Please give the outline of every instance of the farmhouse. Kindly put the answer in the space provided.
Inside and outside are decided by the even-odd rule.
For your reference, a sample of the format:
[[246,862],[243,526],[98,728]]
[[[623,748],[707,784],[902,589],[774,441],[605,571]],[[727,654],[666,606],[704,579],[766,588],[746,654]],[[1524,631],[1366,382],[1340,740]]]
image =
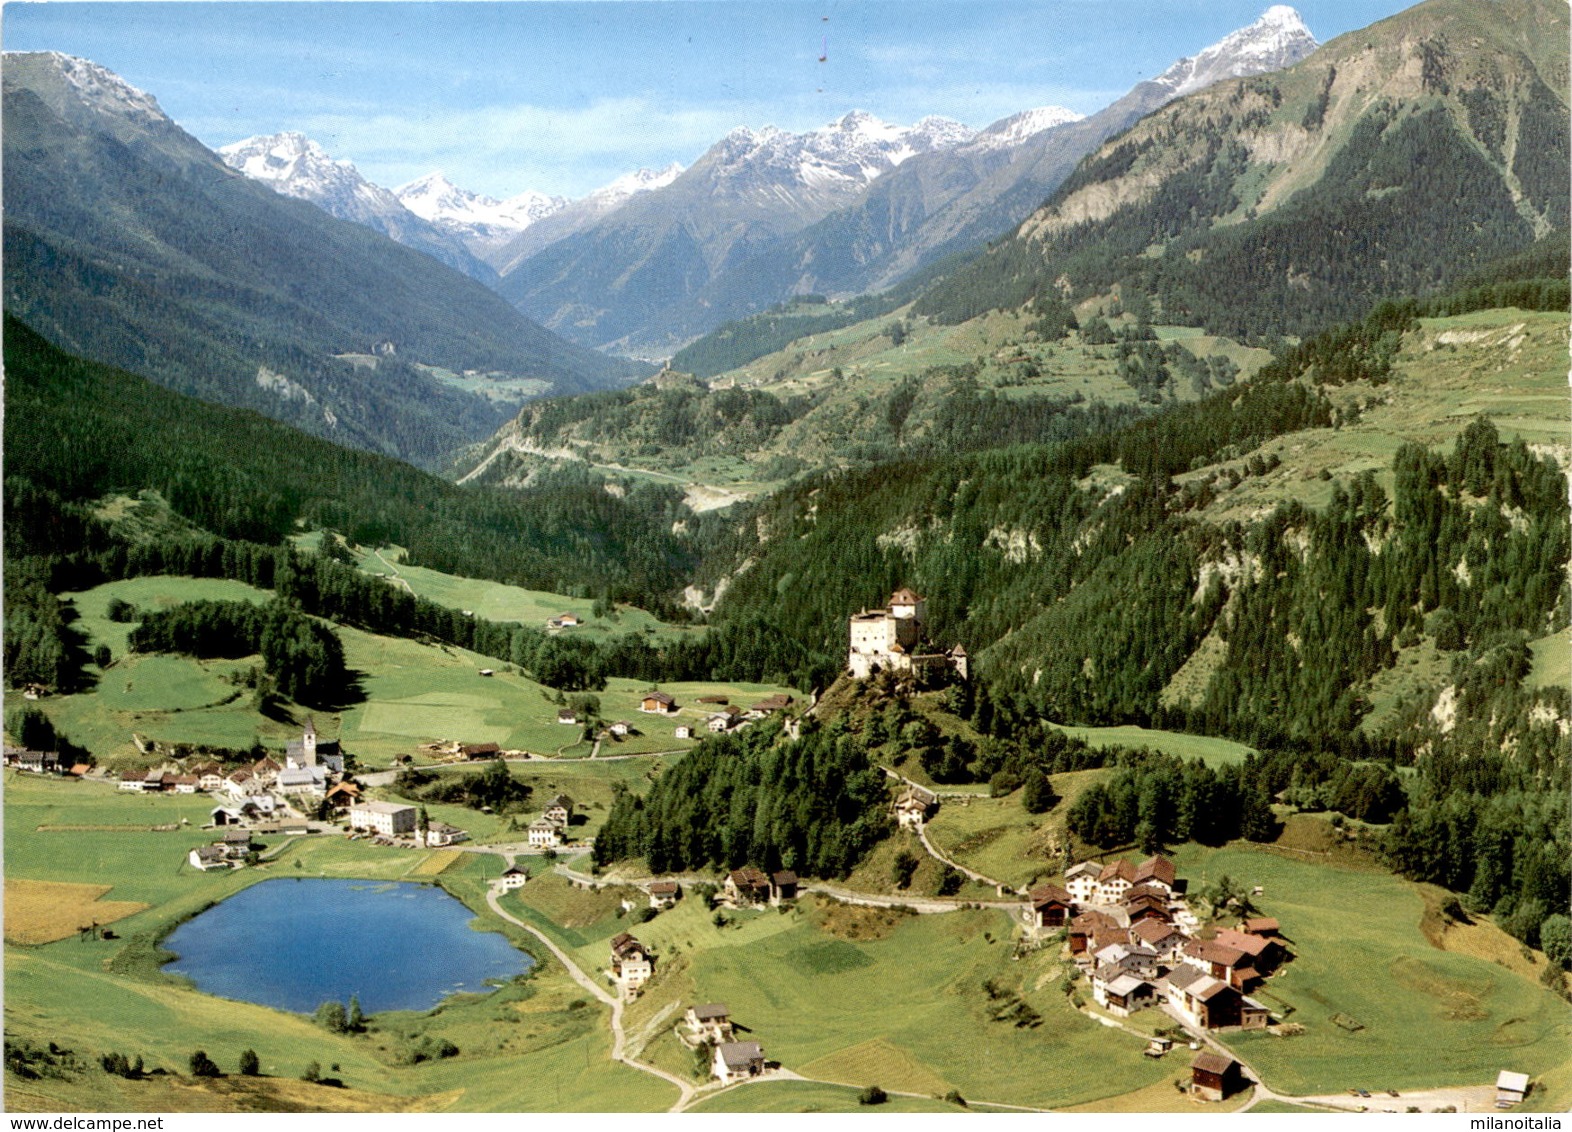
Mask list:
[[576,627],[582,624],[582,620],[578,615],[571,612],[565,612],[546,620],[547,629],[558,629]]
[[533,848],[553,849],[563,843],[563,825],[541,817],[528,827],[528,843]]
[[558,711],[556,721],[558,724],[571,725],[576,725],[578,722],[577,714],[574,710],[567,708],[563,708]]
[[529,878],[528,873],[517,866],[512,866],[501,873],[496,883],[498,888],[504,891],[511,891],[524,887]]
[[1050,883],[1045,883],[1031,890],[1030,894],[1032,926],[1040,930],[1050,930],[1065,927],[1074,912],[1074,903],[1070,895],[1065,889]]
[[1118,941],[1122,936],[1127,938],[1127,933],[1123,931],[1115,918],[1101,911],[1089,910],[1076,916],[1070,923],[1068,940],[1072,957],[1099,950],[1094,944],[1099,940],[1107,940],[1101,945]]
[[208,845],[192,848],[188,856],[189,863],[195,868],[204,871],[215,869],[223,869],[231,867],[231,861],[221,846]]
[[629,933],[621,933],[610,940],[612,974],[622,985],[624,990],[632,994],[645,984],[653,975],[653,958],[645,946]]
[[1244,952],[1219,942],[1191,939],[1182,948],[1183,959],[1213,977],[1224,981],[1239,990],[1243,990],[1247,982],[1255,978],[1257,973],[1249,964]]
[[1136,867],[1125,860],[1121,859],[1106,864],[1099,874],[1095,901],[1104,904],[1120,904],[1134,884]]
[[1256,936],[1229,929],[1222,929],[1217,932],[1214,943],[1243,952],[1247,968],[1262,976],[1269,974],[1282,960],[1285,951],[1276,940],[1260,936]]
[[251,836],[248,831],[239,829],[230,829],[225,831],[221,839],[213,844],[230,860],[242,860],[251,852]]
[[610,725],[609,729],[612,734],[618,736],[625,736],[629,734],[631,730],[631,724],[626,721],[616,721]]
[[1094,952],[1094,961],[1099,971],[1110,967],[1121,973],[1134,974],[1151,980],[1157,978],[1157,957],[1154,951],[1142,944],[1112,943]]
[[723,1042],[716,1047],[712,1072],[717,1079],[728,1084],[761,1074],[764,1070],[764,1057],[762,1046],[756,1042]]
[[1157,989],[1152,983],[1133,974],[1120,972],[1117,968],[1101,970],[1093,976],[1091,982],[1094,1000],[1111,1013],[1123,1017],[1154,1004],[1157,1000]]
[[253,764],[251,768],[253,775],[266,786],[271,787],[276,781],[280,771],[285,768],[270,756],[264,756]]
[[174,776],[173,781],[174,791],[179,794],[194,794],[198,792],[199,781],[196,775],[184,775]]
[[340,782],[327,791],[325,799],[335,810],[346,810],[359,799],[360,789],[357,784],[349,782]]
[[469,839],[467,831],[441,821],[431,820],[428,825],[423,837],[417,831],[417,842],[423,842],[424,847],[429,848],[443,847],[465,841]]
[[691,725],[683,724],[676,727],[674,731],[674,737],[678,739],[691,739],[693,736],[693,729]]
[[649,907],[657,909],[665,909],[674,906],[680,895],[680,887],[677,881],[663,880],[650,882],[647,888],[647,892],[649,899]]
[[494,742],[474,744],[461,744],[457,752],[467,760],[480,760],[497,758],[501,753],[500,746]]
[[770,879],[763,872],[752,866],[746,866],[730,873],[723,883],[723,889],[728,899],[735,905],[763,904],[769,902],[771,895]]
[[1164,921],[1156,919],[1144,919],[1132,923],[1129,932],[1132,943],[1141,943],[1153,951],[1160,962],[1169,962],[1177,957],[1188,937],[1172,925]]
[[1244,919],[1239,929],[1248,934],[1271,938],[1278,937],[1280,933],[1280,925],[1278,919],[1266,917]]
[[1190,1089],[1192,1094],[1208,1101],[1221,1101],[1244,1088],[1246,1084],[1241,1067],[1233,1058],[1211,1050],[1202,1050],[1191,1062],[1192,1077]]
[[706,1040],[721,1042],[729,1040],[733,1032],[728,1009],[723,1002],[692,1006],[687,1010],[685,1019],[691,1031],[696,1035]]
[[1217,1029],[1236,1026],[1246,1029],[1264,1029],[1270,1014],[1263,1005],[1245,996],[1229,984],[1210,976],[1188,963],[1182,963],[1167,976],[1169,1004],[1192,1024],[1205,1029]]
[[770,878],[771,896],[771,903],[778,904],[783,901],[796,899],[798,893],[799,879],[796,873],[791,870],[781,870],[773,873]]
[[644,713],[665,714],[674,714],[679,707],[673,697],[666,693],[659,691],[646,694],[642,699],[640,709]]
[[1161,856],[1153,856],[1137,864],[1133,880],[1135,885],[1149,885],[1161,889],[1164,895],[1171,896],[1174,892],[1176,877],[1175,867],[1171,861]]
[[412,834],[416,827],[417,809],[409,805],[379,801],[368,801],[354,804],[349,808],[350,828],[369,831],[387,837],[395,837]]
[[223,771],[219,764],[211,762],[205,762],[191,768],[190,773],[196,776],[199,789],[204,792],[217,790],[222,788],[224,781]]
[[15,752],[14,765],[19,769],[38,774],[57,773],[60,768],[58,754],[54,752],[44,752],[29,750],[20,750]]
[[1154,919],[1169,923],[1173,920],[1173,914],[1169,907],[1168,900],[1147,886],[1138,886],[1130,890],[1122,904],[1122,908],[1131,925],[1145,920]]
[[1498,1075],[1496,1086],[1497,1091],[1495,1104],[1497,1108],[1508,1108],[1524,1100],[1530,1087],[1529,1075],[1523,1073],[1503,1070]]
[[892,812],[901,828],[918,828],[936,812],[938,805],[937,795],[917,785],[908,783],[896,796],[892,804]]
[[1093,902],[1098,890],[1098,877],[1101,871],[1100,867],[1093,862],[1087,861],[1072,866],[1065,874],[1065,888],[1077,904],[1085,904]]
[[542,814],[545,820],[554,822],[565,827],[570,825],[575,805],[573,801],[568,795],[558,793],[546,805]]

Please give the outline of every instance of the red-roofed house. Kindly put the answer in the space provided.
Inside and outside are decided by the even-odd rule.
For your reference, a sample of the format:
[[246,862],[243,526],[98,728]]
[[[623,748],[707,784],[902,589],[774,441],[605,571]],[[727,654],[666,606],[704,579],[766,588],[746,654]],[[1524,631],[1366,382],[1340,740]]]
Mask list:
[[1175,867],[1171,861],[1161,856],[1151,856],[1137,865],[1134,876],[1134,884],[1158,884],[1168,893],[1172,893],[1176,877]]

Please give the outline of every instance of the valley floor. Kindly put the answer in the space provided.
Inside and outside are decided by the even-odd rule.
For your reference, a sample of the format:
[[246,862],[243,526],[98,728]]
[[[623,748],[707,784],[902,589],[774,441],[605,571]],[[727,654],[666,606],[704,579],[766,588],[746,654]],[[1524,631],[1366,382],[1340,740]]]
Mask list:
[[[880,1085],[892,1111],[985,1110],[1202,1111],[1294,1105],[1318,1109],[1475,1107],[1500,1068],[1529,1072],[1538,1085],[1525,1108],[1543,1112],[1572,1099],[1563,1053],[1572,1039],[1572,1011],[1528,977],[1478,954],[1435,948],[1420,929],[1429,909],[1424,889],[1377,871],[1311,862],[1267,847],[1182,848],[1175,857],[1182,877],[1230,876],[1263,889],[1262,910],[1281,919],[1298,957],[1267,984],[1265,999],[1283,1019],[1304,1026],[1299,1036],[1219,1035],[1266,1086],[1217,1106],[1193,1101],[1174,1086],[1189,1074],[1186,1051],[1155,1061],[1141,1055],[1156,1016],[1148,1011],[1115,1028],[1097,1014],[1057,946],[1020,951],[1017,905],[971,900],[941,913],[916,891],[845,903],[821,891],[782,908],[724,910],[721,924],[696,892],[644,923],[645,893],[608,875],[585,888],[587,861],[550,868],[531,858],[532,880],[519,892],[494,892],[502,845],[465,853],[379,849],[329,838],[277,839],[264,866],[214,876],[181,865],[187,847],[206,841],[204,798],[125,797],[94,784],[9,774],[5,784],[7,1038],[12,1045],[71,1050],[33,1078],[6,1075],[11,1110],[854,1111],[860,1089]],[[254,881],[284,874],[434,880],[471,906],[480,929],[501,931],[542,960],[534,972],[486,995],[459,996],[430,1012],[377,1015],[367,1034],[330,1034],[302,1016],[211,998],[160,972],[158,940],[175,924]],[[676,1023],[690,1004],[720,1001],[777,1067],[758,1081],[719,1090],[699,1071]],[[27,942],[17,912],[37,888],[103,904],[118,939],[87,938],[62,921],[56,942]],[[621,1002],[606,976],[611,936],[631,930],[657,955],[656,976],[635,1001]],[[230,1073],[242,1048],[257,1050],[262,1077],[187,1078],[188,1054],[200,1047]],[[134,1082],[101,1071],[98,1057],[111,1051],[139,1057],[165,1074]],[[448,1040],[461,1051],[448,1059],[410,1061],[421,1040]],[[343,1089],[298,1080],[309,1061],[333,1067]],[[1333,1016],[1358,1018],[1356,1033],[1331,1023]],[[1372,1101],[1348,1096],[1350,1086],[1375,1091]]]

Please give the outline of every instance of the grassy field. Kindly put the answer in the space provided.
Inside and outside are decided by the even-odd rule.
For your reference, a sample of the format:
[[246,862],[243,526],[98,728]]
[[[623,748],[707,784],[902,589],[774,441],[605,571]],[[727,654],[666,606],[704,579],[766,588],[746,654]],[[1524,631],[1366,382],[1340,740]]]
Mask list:
[[1056,724],[1059,729],[1086,742],[1095,749],[1116,746],[1132,748],[1143,747],[1188,759],[1198,757],[1211,767],[1241,763],[1252,748],[1226,739],[1153,729],[1130,725],[1109,727],[1085,727]]
[[[1571,407],[1565,375],[1565,314],[1497,309],[1438,319],[1421,319],[1419,329],[1406,335],[1386,384],[1349,383],[1328,393],[1350,418],[1338,428],[1302,431],[1267,442],[1258,452],[1278,455],[1282,464],[1265,476],[1247,476],[1236,488],[1224,491],[1204,512],[1208,521],[1246,520],[1282,502],[1297,500],[1319,509],[1329,500],[1333,481],[1318,478],[1322,468],[1329,469],[1335,481],[1371,469],[1390,496],[1392,456],[1403,442],[1412,441],[1445,450],[1475,415],[1490,416],[1505,442],[1520,435],[1528,444],[1567,450],[1566,421]],[[1180,483],[1216,470],[1215,465],[1176,477]],[[1235,467],[1251,454],[1241,452]]]
[[[872,1083],[942,1096],[953,1087],[969,1098],[1037,1106],[1089,1101],[1152,1083],[1167,1074],[1140,1056],[1140,1041],[1120,1036],[1073,1012],[1057,988],[1058,960],[1040,952],[1012,961],[1012,925],[1008,914],[983,910],[924,917],[804,900],[789,910],[726,912],[727,925],[717,928],[701,901],[689,896],[674,909],[631,929],[658,954],[656,977],[624,1017],[630,1029],[644,1025],[674,1004],[725,1001],[749,1038],[761,1042],[768,1057],[795,1071],[859,1086]],[[596,894],[576,892],[578,927],[568,930],[546,927],[588,970],[606,967],[606,938],[631,926],[614,914],[615,898],[605,898],[600,920],[583,924]],[[1027,1029],[989,1017],[1019,998],[1042,1015],[1042,1025]],[[533,883],[515,898],[540,910],[561,896]],[[992,979],[1001,998],[991,999],[982,984]],[[752,1105],[743,1091],[736,1103]]]
[[[62,731],[108,765],[147,765],[133,741],[134,733],[161,744],[205,744],[243,749],[258,740],[277,750],[300,732],[297,719],[265,716],[253,708],[250,694],[231,678],[260,662],[258,658],[206,661],[171,655],[124,656],[127,626],[103,615],[115,596],[145,610],[201,599],[266,601],[271,595],[237,583],[218,580],[154,577],[111,583],[74,596],[82,627],[93,645],[107,643],[116,658],[93,689],[76,695],[49,697],[38,703]],[[540,754],[589,755],[592,746],[582,741],[582,727],[558,725],[556,694],[487,657],[450,646],[425,644],[339,627],[348,666],[359,675],[364,700],[340,713],[313,712],[320,733],[338,739],[366,766],[384,766],[424,744],[438,741],[491,742]],[[675,717],[655,717],[637,711],[646,683],[613,679],[599,695],[605,721],[627,720],[633,733],[606,741],[602,754],[642,754],[687,750],[694,742],[673,737],[677,721],[700,726],[708,714],[694,702],[699,695],[720,694],[745,707],[784,689],[773,685],[688,683],[666,687],[684,707]],[[493,677],[480,677],[480,669],[493,669]]]
[[71,602],[79,614],[77,627],[89,635],[95,643],[108,644],[117,659],[127,652],[126,637],[134,623],[114,622],[107,617],[107,607],[113,597],[129,603],[141,612],[157,611],[193,601],[249,601],[260,605],[272,600],[274,594],[239,582],[225,579],[155,576],[134,578],[105,584],[86,591],[62,594],[60,598]]
[[1530,680],[1533,685],[1540,687],[1566,687],[1572,684],[1572,628],[1566,628],[1552,635],[1532,642],[1533,664]]
[[[35,1081],[7,1078],[7,1106],[14,1111],[401,1110],[661,1110],[676,1098],[674,1088],[607,1061],[609,1039],[603,1008],[585,1005],[582,992],[554,963],[487,996],[458,996],[426,1014],[379,1015],[363,1036],[332,1035],[301,1016],[203,995],[161,972],[154,940],[170,926],[248,884],[279,874],[397,879],[440,879],[478,909],[485,877],[500,867],[498,859],[443,851],[380,850],[339,838],[297,838],[282,844],[279,858],[255,869],[203,874],[183,863],[186,849],[213,836],[196,828],[210,804],[201,798],[127,796],[100,784],[11,775],[5,783],[5,845],[9,932],[14,901],[49,896],[128,902],[141,909],[115,922],[116,940],[68,938],[49,944],[5,947],[6,1027],[8,1035],[43,1047],[52,1041],[75,1051],[84,1069]],[[264,1079],[203,1084],[172,1078],[133,1083],[99,1071],[97,1055],[113,1050],[184,1075],[190,1051],[199,1047],[233,1074],[240,1050],[252,1047],[260,1056]],[[456,1058],[410,1065],[406,1054],[415,1040],[424,1035],[451,1040],[462,1052]],[[349,1088],[325,1089],[295,1080],[313,1059]]]
[[465,578],[401,562],[404,552],[399,546],[374,549],[356,548],[358,566],[368,573],[400,579],[409,592],[450,608],[471,611],[475,616],[497,622],[516,622],[532,628],[543,628],[548,620],[566,612],[575,614],[585,623],[563,631],[570,634],[603,637],[638,632],[662,638],[704,631],[700,629],[668,625],[640,608],[620,604],[606,617],[595,617],[593,600],[525,589],[487,580]]
[[1098,769],[1051,776],[1050,781],[1060,799],[1046,814],[1027,813],[1019,790],[1003,798],[971,798],[943,802],[926,830],[931,841],[952,859],[984,875],[1017,887],[1058,874],[1062,867],[1065,814],[1082,792],[1095,782],[1107,778],[1109,771]]
[[71,937],[87,926],[111,924],[146,909],[147,904],[131,901],[106,901],[102,899],[112,886],[7,878],[4,888],[4,916],[5,938],[14,942],[30,944],[48,943]]
[[[362,672],[366,700],[342,713],[342,741],[364,762],[383,766],[401,754],[415,754],[418,745],[437,741],[488,742],[541,755],[588,756],[592,746],[582,741],[582,727],[556,723],[559,708],[554,692],[475,653],[449,646],[431,646],[342,628],[348,665]],[[603,744],[602,754],[637,754],[688,750],[696,741],[673,738],[676,721],[698,724],[707,716],[693,702],[699,694],[731,695],[737,703],[750,704],[784,689],[769,685],[677,684],[664,686],[683,707],[675,717],[646,716],[637,709],[647,683],[614,678],[597,694],[605,721],[627,720],[636,730],[628,737]],[[480,668],[494,667],[495,676],[478,676]]]
[[699,1102],[687,1111],[701,1113],[928,1113],[961,1111],[958,1106],[936,1099],[891,1096],[882,1106],[872,1107],[861,1106],[858,1101],[859,1087],[839,1086],[806,1081],[766,1080],[731,1088]]
[[[1180,873],[1198,887],[1224,874],[1265,891],[1257,900],[1264,913],[1278,918],[1298,957],[1267,982],[1264,1002],[1307,1030],[1289,1039],[1260,1034],[1240,1034],[1226,1040],[1278,1092],[1301,1095],[1339,1092],[1350,1087],[1411,1089],[1490,1082],[1503,1066],[1538,1076],[1564,1065],[1572,1034],[1572,1009],[1530,979],[1480,957],[1432,948],[1420,928],[1426,905],[1419,887],[1388,874],[1316,865],[1249,848],[1206,849],[1187,845],[1174,856]],[[1332,1023],[1333,1014],[1354,1019],[1363,1028],[1352,1032]],[[1539,1103],[1564,1106],[1572,1095],[1544,1093]]]

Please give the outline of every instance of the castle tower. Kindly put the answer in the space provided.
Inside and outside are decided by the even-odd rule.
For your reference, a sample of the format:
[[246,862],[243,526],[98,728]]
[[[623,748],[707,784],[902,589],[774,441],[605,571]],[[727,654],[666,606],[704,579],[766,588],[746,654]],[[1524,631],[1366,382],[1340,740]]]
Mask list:
[[908,587],[903,587],[890,596],[889,610],[892,616],[899,620],[909,619],[915,621],[919,628],[926,622],[925,600]]

